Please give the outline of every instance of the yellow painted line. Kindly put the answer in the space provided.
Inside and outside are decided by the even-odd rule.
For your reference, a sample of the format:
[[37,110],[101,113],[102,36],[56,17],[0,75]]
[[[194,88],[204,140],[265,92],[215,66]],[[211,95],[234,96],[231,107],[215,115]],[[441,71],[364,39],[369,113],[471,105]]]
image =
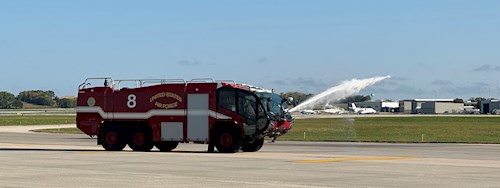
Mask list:
[[337,162],[356,161],[376,161],[395,160],[408,159],[417,158],[414,156],[398,156],[396,157],[366,157],[358,158],[354,157],[342,158],[322,159],[304,160],[298,160],[292,162],[301,163],[318,163]]

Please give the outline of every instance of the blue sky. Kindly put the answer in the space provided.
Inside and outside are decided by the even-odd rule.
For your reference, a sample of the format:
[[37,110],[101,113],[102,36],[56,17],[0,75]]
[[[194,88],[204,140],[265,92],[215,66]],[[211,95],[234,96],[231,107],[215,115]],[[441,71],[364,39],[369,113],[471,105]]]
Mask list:
[[76,95],[78,86],[85,78],[108,76],[118,79],[147,78],[181,78],[185,79],[211,77],[218,79],[230,79],[274,89],[278,92],[293,91],[317,93],[348,79],[390,75],[392,78],[362,91],[362,94],[375,93],[376,98],[400,99],[421,98],[466,98],[478,96],[499,98],[500,92],[500,1],[423,0],[415,1],[386,0],[342,1],[295,1],[291,0],[255,1],[46,1],[0,1],[0,62],[2,66],[0,90],[15,93],[31,89],[54,90],[58,96]]

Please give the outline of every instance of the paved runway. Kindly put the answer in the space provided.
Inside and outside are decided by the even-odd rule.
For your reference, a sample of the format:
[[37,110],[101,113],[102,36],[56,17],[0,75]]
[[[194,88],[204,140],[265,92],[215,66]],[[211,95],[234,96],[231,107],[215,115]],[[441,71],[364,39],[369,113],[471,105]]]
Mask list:
[[66,135],[31,133],[0,132],[0,187],[419,187],[500,187],[500,145],[430,144],[345,143],[286,142],[266,143],[261,151],[253,153],[222,154],[216,153],[206,153],[207,145],[191,144],[181,144],[174,152],[164,153],[156,151],[148,152],[133,152],[129,150],[120,152],[105,152],[101,147],[96,145],[96,140],[83,135]]

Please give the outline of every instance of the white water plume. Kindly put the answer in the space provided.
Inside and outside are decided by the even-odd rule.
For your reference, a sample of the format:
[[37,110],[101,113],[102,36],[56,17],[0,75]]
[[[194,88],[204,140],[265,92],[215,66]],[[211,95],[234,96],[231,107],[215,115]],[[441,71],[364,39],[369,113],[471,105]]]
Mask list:
[[328,104],[329,102],[339,100],[353,95],[359,93],[363,89],[374,84],[383,80],[392,77],[389,75],[385,76],[380,76],[364,79],[355,79],[344,81],[339,85],[331,88],[314,96],[311,98],[301,103],[295,107],[289,110],[290,112],[303,110],[306,109],[310,109],[319,104]]

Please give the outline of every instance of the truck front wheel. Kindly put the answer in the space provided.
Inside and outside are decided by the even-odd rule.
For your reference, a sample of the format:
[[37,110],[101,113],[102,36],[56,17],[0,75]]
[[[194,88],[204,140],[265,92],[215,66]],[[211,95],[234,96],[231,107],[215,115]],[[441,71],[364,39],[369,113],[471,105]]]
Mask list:
[[102,145],[103,148],[108,151],[121,151],[126,145],[126,140],[124,132],[122,128],[116,125],[106,125],[101,128],[100,133],[100,137]]
[[220,128],[216,137],[215,138],[215,146],[219,152],[224,153],[234,153],[239,151],[242,145],[242,138],[241,134],[237,129],[232,126],[230,127],[224,127]]
[[247,143],[243,144],[242,149],[242,151],[247,152],[253,152],[257,151],[261,149],[264,143],[264,138],[260,138],[262,139],[255,139],[254,142],[250,143]]

